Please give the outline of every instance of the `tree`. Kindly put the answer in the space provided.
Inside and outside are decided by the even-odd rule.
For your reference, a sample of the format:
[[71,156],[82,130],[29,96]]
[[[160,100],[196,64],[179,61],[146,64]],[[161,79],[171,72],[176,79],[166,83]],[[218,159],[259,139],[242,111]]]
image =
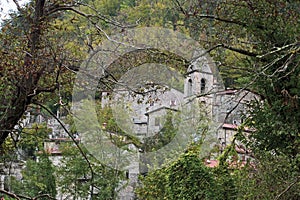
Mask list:
[[234,176],[234,182],[239,189],[237,191],[237,199],[281,199],[286,200],[299,198],[299,192],[300,188],[299,181],[299,175],[297,171],[295,163],[291,163],[290,159],[284,156],[275,156],[267,152],[262,151],[258,154],[257,152],[256,162],[254,162],[255,167],[251,169],[251,165],[245,168],[240,170],[236,170]]
[[[194,38],[203,42],[208,51],[221,63],[220,71],[228,77],[227,87],[246,88],[260,95],[262,101],[253,102],[248,117],[244,126],[250,126],[255,132],[246,135],[240,134],[238,138],[248,146],[256,156],[259,173],[266,180],[272,180],[272,174],[266,166],[278,163],[273,159],[280,159],[282,168],[292,170],[288,182],[288,186],[283,189],[279,185],[283,184],[284,180],[278,180],[278,185],[265,180],[265,186],[276,194],[275,198],[292,198],[297,199],[297,194],[293,191],[299,191],[297,183],[299,175],[299,127],[297,121],[299,121],[298,111],[299,105],[299,86],[297,77],[299,77],[299,34],[300,27],[298,22],[300,6],[298,1],[286,1],[282,0],[270,1],[265,0],[255,1],[217,1],[213,2],[207,1],[174,1],[178,9],[184,16],[185,24]],[[272,195],[270,190],[265,196]],[[248,181],[260,181],[254,178]],[[255,196],[252,198],[259,198],[259,195]],[[258,193],[263,194],[263,190]]]
[[22,150],[24,154],[23,156],[25,157],[36,158],[36,153],[39,151],[43,151],[44,149],[43,142],[47,139],[49,134],[52,130],[48,128],[46,124],[32,124],[32,126],[24,129],[20,135],[17,136],[21,138],[18,138],[16,143],[16,147],[19,151]]
[[183,154],[176,160],[166,165],[162,168],[151,172],[144,177],[141,177],[141,186],[135,190],[139,199],[144,199],[232,199],[236,198],[237,188],[234,183],[234,178],[228,169],[221,166],[215,169],[210,168],[205,166],[203,160],[200,156],[199,148],[199,144],[195,144],[190,146],[189,150]]
[[[23,178],[22,181],[14,180],[12,181],[11,188],[16,194],[20,194],[31,197],[36,197],[42,195],[48,195],[53,198],[55,198],[57,193],[56,189],[55,172],[54,168],[51,161],[49,159],[47,154],[44,153],[39,155],[37,163],[35,160],[28,160],[26,163],[26,167],[22,173]],[[49,199],[45,197],[44,199]]]
[[[30,1],[26,7],[21,8],[15,0],[19,12],[11,14],[12,18],[5,21],[2,25],[0,34],[1,42],[1,52],[3,59],[1,59],[1,78],[0,82],[2,103],[0,109],[1,116],[0,135],[0,146],[4,142],[8,135],[14,128],[30,104],[37,101],[46,103],[45,99],[50,98],[62,105],[64,104],[63,100],[68,99],[71,93],[70,90],[72,81],[74,77],[74,72],[79,69],[79,64],[85,57],[88,51],[93,50],[94,42],[99,42],[100,34],[95,34],[95,30],[100,31],[98,24],[99,19],[105,24],[113,24],[116,26],[123,26],[118,23],[98,13],[93,7],[80,2],[70,0],[66,1],[58,1],[37,0]],[[85,34],[81,32],[83,24],[89,28]],[[83,48],[73,48],[79,46]]]
[[[299,165],[299,136],[300,128],[298,123],[299,119],[299,84],[298,80],[299,74],[299,36],[300,27],[298,22],[299,16],[300,5],[298,1],[287,1],[281,0],[269,1],[265,0],[253,1],[239,1],[231,0],[226,2],[220,1],[216,3],[214,12],[210,14],[204,13],[195,6],[184,12],[191,13],[188,17],[198,20],[198,27],[202,27],[201,20],[208,20],[212,22],[212,28],[209,40],[210,44],[209,51],[218,50],[213,53],[219,56],[220,60],[225,67],[231,69],[227,64],[234,64],[227,59],[221,59],[225,55],[233,55],[237,53],[241,55],[234,58],[235,62],[232,69],[244,70],[242,83],[239,87],[243,89],[247,88],[261,96],[261,100],[252,103],[249,109],[249,114],[244,126],[250,127],[254,130],[250,135],[239,134],[238,138],[244,142],[256,157],[259,176],[263,176],[262,180],[257,177],[249,180],[263,183],[268,190],[263,190],[258,193],[267,198],[276,198],[297,199],[298,197],[294,190],[299,191],[299,187],[296,183],[300,174]],[[278,180],[277,185],[271,181],[274,175],[268,167],[273,164],[276,166],[281,165],[281,168],[291,170],[288,180]],[[289,183],[283,190],[280,185],[285,182]],[[258,194],[252,198],[262,198]],[[275,159],[280,160],[279,164]],[[275,193],[278,197],[273,197]]]
[[[56,172],[57,180],[58,185],[62,194],[73,197],[75,199],[87,198],[91,195],[93,199],[117,199],[117,192],[116,188],[119,186],[120,182],[123,178],[123,173],[117,170],[111,168],[102,164],[90,155],[89,158],[93,168],[93,174],[92,174],[86,161],[82,159],[82,157],[74,146],[69,144],[62,146],[63,156],[61,163]],[[92,182],[90,181],[92,178]]]
[[[78,64],[86,54],[79,55],[83,52],[93,51],[95,44],[101,40],[102,36],[106,37],[105,31],[112,34],[118,30],[123,31],[125,27],[117,23],[114,19],[125,20],[132,23],[140,20],[140,26],[163,26],[178,30],[189,34],[204,45],[220,64],[220,72],[226,75],[228,87],[246,88],[260,95],[261,101],[253,102],[247,119],[243,125],[250,127],[255,131],[247,135],[239,134],[238,138],[244,142],[251,150],[258,160],[259,175],[253,177],[250,182],[264,180],[262,186],[268,189],[268,194],[257,193],[266,197],[274,197],[270,193],[275,191],[278,198],[297,198],[299,170],[299,137],[300,125],[296,122],[300,120],[299,103],[299,35],[300,29],[299,20],[300,6],[298,0],[263,0],[253,1],[249,0],[205,1],[186,0],[152,1],[145,0],[135,1],[99,1],[99,7],[95,7],[88,1],[56,1],[36,0],[24,9],[20,8],[11,21],[3,24],[0,35],[1,41],[1,77],[0,81],[1,95],[0,143],[10,147],[12,142],[5,140],[8,134],[15,126],[28,106],[33,102],[43,101],[51,96],[52,101],[61,103],[63,98],[68,99],[69,91],[62,95],[62,85],[66,82],[71,82],[73,75],[67,76],[68,72],[76,70]],[[271,182],[273,174],[269,167],[273,164],[289,171],[288,180],[278,179],[277,185]],[[71,32],[78,40],[66,36],[65,31]],[[254,184],[250,183],[246,186],[255,189]],[[84,22],[88,22],[88,28],[83,28]],[[77,45],[83,47],[86,43],[86,48],[73,48]],[[162,59],[162,54],[154,54],[158,57]],[[110,28],[109,24],[115,24],[114,28]],[[287,183],[286,188],[282,189],[283,184]],[[146,57],[154,51],[148,51]],[[277,163],[274,157],[282,162]],[[106,15],[114,16],[113,19]]]

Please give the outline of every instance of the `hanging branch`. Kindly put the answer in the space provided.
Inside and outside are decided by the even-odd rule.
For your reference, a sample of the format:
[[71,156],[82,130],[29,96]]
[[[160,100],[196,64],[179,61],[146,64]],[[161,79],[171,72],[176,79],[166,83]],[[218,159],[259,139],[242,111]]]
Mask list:
[[49,199],[55,200],[57,199],[53,197],[48,194],[42,194],[34,197],[30,197],[22,195],[17,194],[1,189],[0,188],[0,193],[4,194],[12,198],[19,200],[23,199],[30,200],[36,200],[41,198],[46,197]]
[[36,101],[33,101],[33,105],[34,104],[39,106],[48,112],[61,126],[68,135],[72,140],[80,152],[84,159],[87,163],[91,173],[91,177],[90,181],[92,186],[91,193],[92,195],[93,193],[94,184],[93,182],[95,174],[94,170],[93,169],[92,165],[89,159],[86,154],[81,147],[74,137],[64,125],[60,119],[50,110],[42,104]]

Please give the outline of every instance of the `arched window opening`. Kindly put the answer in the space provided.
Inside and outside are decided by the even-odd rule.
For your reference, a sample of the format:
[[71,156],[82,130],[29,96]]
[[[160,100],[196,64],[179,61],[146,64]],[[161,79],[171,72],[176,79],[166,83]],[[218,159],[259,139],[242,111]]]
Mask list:
[[205,92],[206,82],[204,78],[201,79],[200,88],[200,92],[203,93]]

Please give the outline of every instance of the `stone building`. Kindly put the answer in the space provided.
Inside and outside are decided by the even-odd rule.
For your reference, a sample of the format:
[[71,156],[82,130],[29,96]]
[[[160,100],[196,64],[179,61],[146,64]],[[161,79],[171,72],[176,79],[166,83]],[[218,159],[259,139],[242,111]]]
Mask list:
[[[195,103],[201,104],[201,108],[205,108],[203,111],[207,117],[211,120],[214,137],[215,137],[217,142],[213,145],[219,147],[219,152],[206,160],[207,166],[214,167],[218,164],[216,158],[225,148],[227,146],[231,144],[236,133],[239,125],[241,125],[246,115],[247,107],[251,100],[258,99],[258,95],[246,90],[226,89],[223,83],[219,73],[213,61],[208,57],[200,57],[188,68],[184,82],[184,89],[182,92],[175,90],[164,93],[164,95],[160,100],[149,105],[147,103],[137,106],[139,111],[137,116],[135,116],[133,121],[135,129],[142,135],[146,137],[150,137],[158,133],[163,126],[162,120],[168,111],[177,112],[183,112],[183,109],[199,109],[199,107],[190,107],[187,105]],[[245,163],[245,162],[252,157],[243,144],[238,141],[235,141],[235,148],[241,162]],[[128,200],[133,199],[133,191],[135,183],[131,182],[121,195],[120,199]],[[129,168],[129,176],[136,180],[137,172],[144,173],[145,169],[135,163],[133,168]],[[250,133],[252,130],[245,129],[244,131]],[[178,101],[175,101],[174,94],[175,93]],[[144,131],[145,132],[140,132],[142,126]],[[180,103],[187,106],[179,106]],[[138,165],[141,169],[137,169]]]

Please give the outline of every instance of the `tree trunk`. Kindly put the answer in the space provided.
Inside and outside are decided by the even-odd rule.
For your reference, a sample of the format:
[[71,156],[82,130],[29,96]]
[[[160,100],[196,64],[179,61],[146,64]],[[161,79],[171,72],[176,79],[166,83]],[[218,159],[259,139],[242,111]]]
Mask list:
[[5,89],[9,91],[9,97],[5,96],[2,99],[2,105],[0,109],[1,116],[0,121],[0,153],[5,140],[8,136],[15,126],[19,121],[26,110],[32,99],[36,94],[36,88],[40,78],[42,76],[44,68],[38,64],[38,56],[40,41],[44,19],[44,12],[45,0],[36,0],[35,3],[34,13],[32,23],[28,25],[31,27],[30,32],[30,36],[27,43],[30,52],[26,53],[24,60],[24,64],[23,69],[24,73],[22,77],[9,77],[16,81],[9,81],[11,83],[15,82],[14,85],[10,85],[10,89]]

